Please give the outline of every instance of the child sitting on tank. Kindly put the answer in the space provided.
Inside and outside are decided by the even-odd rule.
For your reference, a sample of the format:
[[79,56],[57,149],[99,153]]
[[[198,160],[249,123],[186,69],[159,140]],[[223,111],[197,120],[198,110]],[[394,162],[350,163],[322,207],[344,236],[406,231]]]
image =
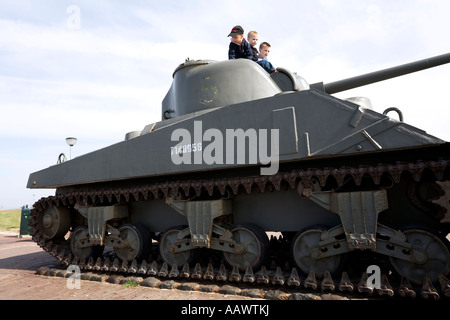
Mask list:
[[255,61],[262,67],[270,74],[277,72],[277,71],[274,67],[267,59],[271,46],[268,42],[263,42],[260,44],[259,51],[259,61]]
[[253,56],[252,60],[256,62],[259,60],[259,52],[256,46],[259,39],[258,38],[258,33],[255,31],[250,31],[247,36],[247,41],[248,41],[250,45],[252,50]]
[[244,37],[244,31],[241,26],[237,25],[231,31],[228,37],[231,37],[231,41],[229,47],[228,55],[230,60],[235,59],[243,58],[252,60],[253,54],[250,44],[248,42]]

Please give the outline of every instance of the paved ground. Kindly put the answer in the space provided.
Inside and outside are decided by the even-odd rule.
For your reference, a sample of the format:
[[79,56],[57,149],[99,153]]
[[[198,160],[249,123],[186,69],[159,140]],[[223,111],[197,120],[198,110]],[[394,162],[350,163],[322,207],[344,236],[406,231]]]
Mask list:
[[[313,311],[326,318],[335,316],[336,312],[354,310],[372,311],[378,308],[392,309],[399,308],[404,316],[408,315],[417,316],[416,312],[429,308],[429,301],[422,299],[384,299],[380,301],[383,305],[373,304],[374,300],[365,298],[358,303],[357,299],[343,301],[338,304],[326,305],[327,301],[323,301],[319,304],[315,301],[277,301],[254,298],[239,295],[165,289],[157,289],[141,286],[131,287],[103,282],[81,280],[80,289],[68,289],[66,278],[36,275],[36,271],[43,267],[61,267],[58,261],[36,245],[28,235],[18,239],[17,233],[5,232],[0,232],[0,308],[10,308],[18,312],[27,312],[28,308],[34,308],[23,302],[34,300],[71,301],[78,300],[96,300],[97,304],[105,300],[128,303],[132,300],[139,300],[146,304],[136,306],[145,310],[162,310],[167,318],[194,315],[196,319],[200,316],[218,319],[228,319],[232,316],[271,319],[279,319],[300,311],[305,314]],[[119,304],[106,306],[102,304],[93,307],[90,302],[89,314],[104,317],[109,314],[117,318],[117,310],[133,310],[127,305]],[[448,299],[442,299],[439,304],[432,303],[433,312],[448,311]],[[336,300],[339,296],[330,294],[321,294],[321,300]],[[52,310],[48,304],[42,304],[38,302],[34,307],[42,306],[45,310]],[[69,313],[73,314],[77,309],[72,306],[68,306]],[[252,313],[243,315],[244,308]],[[15,301],[19,303],[10,304]]]
[[17,233],[0,232],[0,300],[124,300],[128,299],[149,300],[258,300],[253,298],[235,295],[227,295],[216,293],[210,293],[150,288],[146,287],[126,287],[122,285],[81,280],[80,289],[67,289],[67,278],[40,276],[35,273],[42,266],[60,266],[58,261],[36,245],[28,235],[18,239]]

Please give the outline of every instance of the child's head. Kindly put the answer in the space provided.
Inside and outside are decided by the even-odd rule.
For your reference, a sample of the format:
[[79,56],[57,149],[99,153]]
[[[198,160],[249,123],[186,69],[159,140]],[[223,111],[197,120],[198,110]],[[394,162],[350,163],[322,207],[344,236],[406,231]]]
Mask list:
[[242,43],[243,39],[244,30],[243,29],[241,26],[238,25],[234,27],[233,28],[228,36],[228,37],[232,37],[231,41],[239,45]]
[[247,39],[251,46],[254,47],[257,45],[258,39],[258,33],[255,31],[250,31],[248,34]]
[[241,45],[243,41],[244,36],[242,35],[234,34],[236,35],[232,35],[232,37],[231,41],[236,44]]
[[271,46],[269,43],[265,42],[264,42],[260,44],[259,51],[259,57],[263,59],[264,58],[266,58],[269,54]]

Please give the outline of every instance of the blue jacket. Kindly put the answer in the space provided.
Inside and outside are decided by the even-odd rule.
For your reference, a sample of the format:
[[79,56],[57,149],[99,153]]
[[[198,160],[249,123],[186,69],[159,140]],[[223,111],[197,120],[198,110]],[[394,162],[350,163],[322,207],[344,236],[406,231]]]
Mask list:
[[232,42],[230,42],[229,51],[228,53],[230,61],[232,59],[236,59],[243,58],[252,60],[253,56],[253,53],[250,45],[246,39],[244,37],[242,44],[238,45]]

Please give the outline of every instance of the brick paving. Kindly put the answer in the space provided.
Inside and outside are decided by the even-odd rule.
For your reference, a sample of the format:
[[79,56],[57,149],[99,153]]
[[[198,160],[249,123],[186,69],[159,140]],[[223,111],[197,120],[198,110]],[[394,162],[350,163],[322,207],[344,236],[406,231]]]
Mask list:
[[28,235],[18,239],[17,233],[0,232],[0,300],[131,300],[135,299],[140,300],[257,300],[253,298],[244,296],[181,290],[176,290],[137,286],[127,287],[123,285],[96,281],[81,280],[79,289],[68,289],[67,284],[68,279],[61,277],[52,277],[36,274],[41,267],[61,268],[60,263],[34,243]]

